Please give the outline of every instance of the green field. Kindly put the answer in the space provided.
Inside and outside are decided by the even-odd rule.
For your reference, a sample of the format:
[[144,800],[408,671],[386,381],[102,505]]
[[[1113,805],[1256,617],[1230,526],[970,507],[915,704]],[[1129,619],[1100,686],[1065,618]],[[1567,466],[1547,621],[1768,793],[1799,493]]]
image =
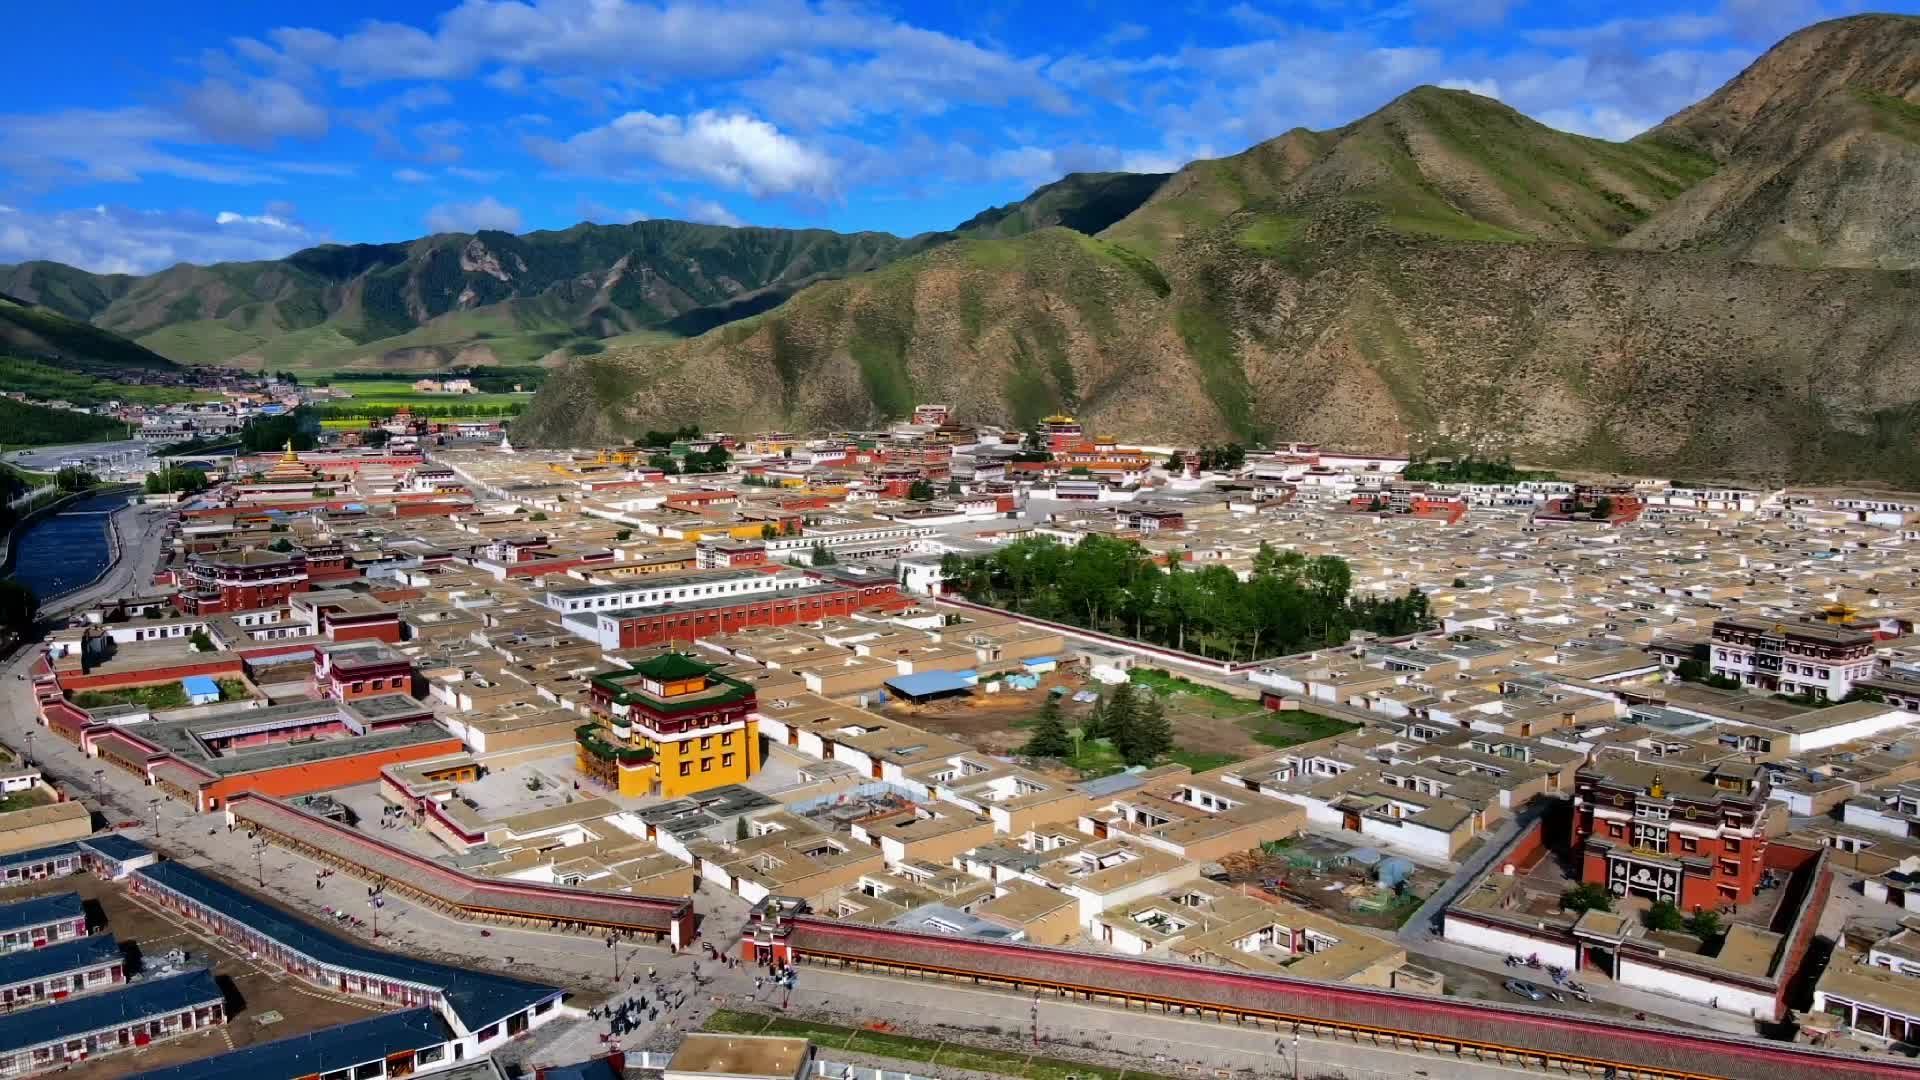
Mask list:
[[1302,710],[1297,711],[1266,712],[1239,720],[1238,725],[1249,733],[1256,742],[1275,748],[1282,748],[1313,741],[1354,730],[1360,725]]
[[1068,1060],[939,1040],[925,1039],[721,1008],[709,1018],[703,1030],[711,1032],[807,1037],[828,1054],[843,1050],[921,1064],[941,1065],[1001,1076],[1045,1080],[1169,1080],[1166,1076],[1130,1068],[1118,1069]]
[[155,405],[214,399],[217,395],[181,387],[120,384],[77,371],[67,370],[41,361],[0,355],[0,391],[22,392],[42,401],[65,400],[77,405],[90,406],[110,401]]
[[511,405],[523,405],[532,399],[532,393],[495,393],[453,394],[421,392],[413,388],[414,378],[398,378],[389,380],[340,379],[329,384],[333,390],[354,395],[349,399],[330,401],[317,407],[323,409],[331,407],[356,405],[386,407],[430,405],[465,406],[480,408],[504,408]]

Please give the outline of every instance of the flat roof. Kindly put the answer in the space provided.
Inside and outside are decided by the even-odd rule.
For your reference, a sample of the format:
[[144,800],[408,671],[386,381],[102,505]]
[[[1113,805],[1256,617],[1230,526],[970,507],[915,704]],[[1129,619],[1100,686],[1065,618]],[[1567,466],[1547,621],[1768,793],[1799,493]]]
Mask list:
[[802,1037],[707,1033],[696,1032],[686,1036],[666,1067],[666,1071],[678,1073],[705,1073],[728,1076],[796,1076],[810,1053],[811,1041]]
[[958,673],[949,671],[930,671],[894,677],[885,681],[886,686],[910,697],[917,697],[931,694],[960,692],[971,689],[972,685]]

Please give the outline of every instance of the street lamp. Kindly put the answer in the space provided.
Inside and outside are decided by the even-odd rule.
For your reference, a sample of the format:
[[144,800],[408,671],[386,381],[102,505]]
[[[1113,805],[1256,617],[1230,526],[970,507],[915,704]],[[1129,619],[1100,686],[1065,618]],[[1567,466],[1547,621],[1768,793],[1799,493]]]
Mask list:
[[159,807],[161,801],[158,797],[149,799],[149,806],[153,816],[154,822],[155,838],[159,839],[161,835],[161,821]]
[[1299,1080],[1301,1064],[1299,1055],[1300,1051],[1300,1035],[1297,1026],[1292,1035],[1290,1056],[1286,1047],[1286,1039],[1276,1039],[1276,1051],[1285,1059],[1291,1056],[1291,1068],[1293,1080]]
[[33,745],[34,731],[30,729],[25,733],[26,749],[26,764],[30,766],[34,764]]

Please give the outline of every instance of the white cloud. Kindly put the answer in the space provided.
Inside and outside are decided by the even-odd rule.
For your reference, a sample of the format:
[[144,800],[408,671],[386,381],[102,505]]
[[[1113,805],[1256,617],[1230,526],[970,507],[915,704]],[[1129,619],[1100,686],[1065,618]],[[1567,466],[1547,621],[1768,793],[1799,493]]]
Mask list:
[[1499,82],[1492,78],[1473,79],[1449,78],[1441,81],[1438,85],[1444,88],[1464,91],[1486,97],[1496,99],[1501,98]]
[[448,175],[475,183],[485,184],[495,182],[501,178],[503,174],[501,170],[485,169],[477,169],[468,167],[452,166],[445,170]]
[[50,259],[102,273],[148,273],[182,262],[205,263],[278,258],[326,240],[326,236],[281,213],[247,214],[229,211],[212,216],[198,211],[141,210],[115,206],[40,212],[16,210],[0,218],[0,263],[29,259]]
[[518,209],[504,204],[490,195],[476,201],[438,204],[429,209],[424,219],[427,228],[434,233],[457,232],[473,232],[485,229],[518,232],[522,226],[522,215]]
[[189,121],[160,110],[140,106],[117,109],[64,109],[35,115],[0,115],[0,170],[39,184],[74,179],[119,183],[134,182],[148,175],[167,175],[206,183],[241,184],[274,182],[277,178],[262,167],[195,161],[170,148],[205,143],[205,135]]
[[756,195],[801,195],[826,198],[836,189],[835,164],[824,154],[779,131],[774,125],[741,112],[708,111],[683,118],[640,111],[627,113],[608,124],[578,134],[563,142],[543,138],[530,140],[530,149],[547,164],[574,174],[628,179],[653,167],[680,178],[702,180]]
[[256,147],[267,146],[281,137],[319,138],[329,130],[326,110],[310,101],[299,88],[287,82],[270,79],[229,80],[213,78],[187,90],[181,101],[181,113],[212,141]]
[[687,221],[732,227],[742,227],[747,223],[717,201],[698,196],[682,197],[661,193],[661,200],[676,209],[678,217]]
[[400,182],[410,184],[417,184],[429,182],[432,178],[430,174],[414,168],[402,168],[394,171],[392,175],[394,179]]
[[576,213],[581,220],[598,224],[627,224],[638,221],[650,219],[652,215],[642,210],[631,208],[615,208],[583,195],[576,199]]

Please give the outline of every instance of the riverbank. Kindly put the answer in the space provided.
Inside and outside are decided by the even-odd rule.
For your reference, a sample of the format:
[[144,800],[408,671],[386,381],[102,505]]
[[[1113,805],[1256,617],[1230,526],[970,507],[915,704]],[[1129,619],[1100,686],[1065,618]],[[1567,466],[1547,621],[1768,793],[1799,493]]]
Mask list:
[[92,586],[112,570],[121,556],[122,543],[120,514],[129,508],[128,497],[138,490],[128,485],[107,485],[65,495],[24,518],[7,535],[4,556],[0,558],[0,573],[32,588],[43,605]]
[[38,520],[58,511],[73,500],[92,494],[101,489],[88,489],[62,494],[31,509],[14,522],[0,537],[0,578],[12,576],[15,556],[15,540]]

